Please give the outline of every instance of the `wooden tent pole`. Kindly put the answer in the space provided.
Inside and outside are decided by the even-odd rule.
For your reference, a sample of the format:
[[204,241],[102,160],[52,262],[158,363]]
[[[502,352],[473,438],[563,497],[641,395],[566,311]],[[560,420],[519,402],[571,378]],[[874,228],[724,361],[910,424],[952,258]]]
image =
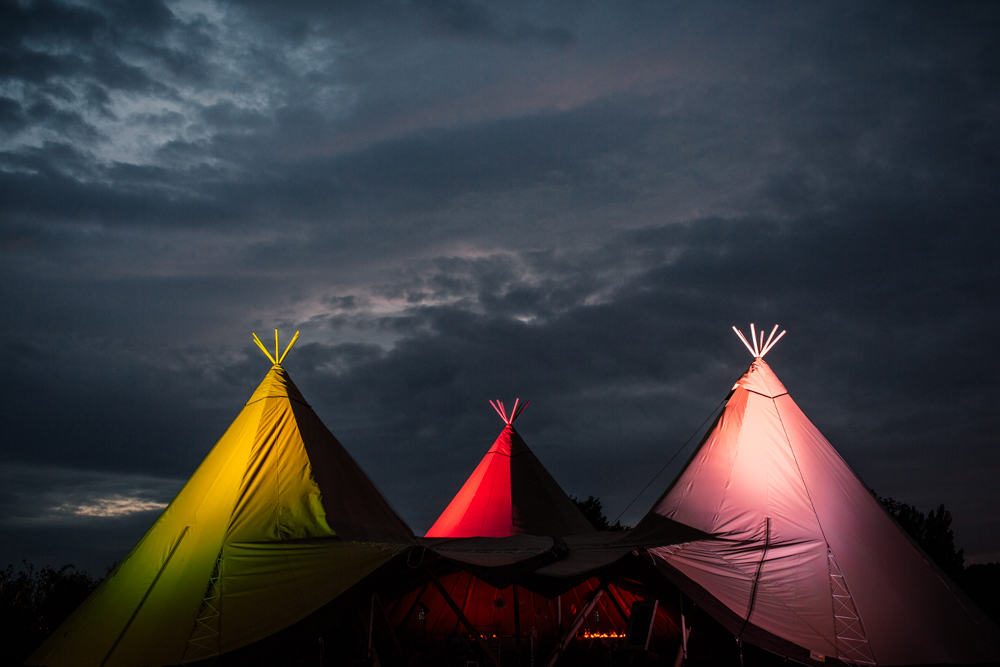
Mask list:
[[422,597],[426,591],[430,584],[429,583],[425,583],[419,592],[411,606],[410,606],[400,622],[395,627],[395,631],[397,632],[401,630],[420,603]]
[[625,611],[622,605],[617,598],[615,591],[610,588],[608,590],[608,596],[614,606],[622,618],[627,624],[629,616]]
[[[360,602],[356,607],[358,617],[362,630],[370,635],[370,628],[364,615]],[[370,659],[371,655],[371,644],[369,643],[366,648],[366,660]]]
[[[375,607],[375,594],[372,593],[371,605],[368,629],[368,653],[367,657],[370,658],[372,650],[373,638],[374,613]],[[277,341],[277,334],[276,336],[276,343]]]
[[520,618],[519,603],[518,588],[515,583],[512,587],[514,609],[515,636],[520,636]]
[[425,564],[423,568],[430,578],[447,603],[476,641],[479,646],[497,667],[502,667],[497,656],[494,654],[478,631],[474,628],[469,620],[448,593],[432,570]]
[[254,332],[253,334],[253,338],[255,342],[258,346],[264,353],[268,359],[272,361],[272,364],[277,364],[277,360],[272,357],[264,345],[260,340]]
[[515,583],[512,587],[514,609],[515,641],[516,661],[519,666],[521,663],[520,649],[521,647],[521,630],[518,588]]
[[396,648],[399,653],[405,660],[406,656],[397,637],[383,603],[377,593],[374,594],[374,599],[377,603],[383,617],[389,630],[390,635]]
[[603,580],[596,590],[594,596],[587,605],[584,606],[576,616],[563,636],[555,647],[547,663],[547,667],[553,667],[562,653],[576,634],[586,617],[594,607],[599,599],[605,592],[608,582]]

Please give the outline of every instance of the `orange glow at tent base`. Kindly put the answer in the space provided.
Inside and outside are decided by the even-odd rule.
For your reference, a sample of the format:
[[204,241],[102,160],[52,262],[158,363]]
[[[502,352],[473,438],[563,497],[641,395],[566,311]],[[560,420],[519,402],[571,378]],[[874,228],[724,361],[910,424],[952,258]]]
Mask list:
[[578,639],[624,639],[626,635],[623,633],[618,633],[614,631],[610,632],[591,632],[587,629],[581,634],[576,635]]

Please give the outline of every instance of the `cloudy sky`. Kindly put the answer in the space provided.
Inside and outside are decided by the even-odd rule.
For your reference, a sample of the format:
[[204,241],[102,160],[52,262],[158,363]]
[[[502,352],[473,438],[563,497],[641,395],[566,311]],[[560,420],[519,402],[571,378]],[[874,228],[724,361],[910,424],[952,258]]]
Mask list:
[[[779,324],[789,332],[767,358],[799,404],[873,489],[926,510],[944,502],[955,517],[956,540],[972,561],[1000,560],[1000,418],[997,389],[1000,275],[1000,62],[997,9],[989,4],[557,2],[281,2],[5,0],[0,11],[0,343],[5,358],[0,400],[0,562],[72,563],[100,574],[128,550],[210,449],[270,367],[249,336],[303,333],[284,365],[319,414],[418,533],[429,527],[503,427],[486,400],[532,399],[517,427],[569,494],[600,496],[613,519],[709,415],[752,359],[730,328]],[[634,523],[670,481],[684,452],[623,515]]]

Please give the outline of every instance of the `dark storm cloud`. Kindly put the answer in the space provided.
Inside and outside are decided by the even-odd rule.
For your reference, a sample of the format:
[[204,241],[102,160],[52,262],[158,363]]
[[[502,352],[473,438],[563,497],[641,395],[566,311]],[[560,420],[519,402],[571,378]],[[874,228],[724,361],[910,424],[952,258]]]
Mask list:
[[6,540],[0,550],[0,560],[17,563],[23,560],[40,566],[49,565],[58,567],[67,561],[58,559],[70,558],[77,567],[101,575],[128,551],[137,539],[152,523],[180,487],[182,480],[164,479],[138,475],[125,475],[57,468],[39,468],[13,465],[0,470],[0,480],[5,490],[0,496],[0,527],[17,534],[22,540]]
[[[121,164],[102,166],[93,164],[92,156],[67,143],[53,143],[0,156],[0,164],[8,168],[0,177],[6,213],[12,219],[76,218],[98,220],[105,224],[188,226],[267,223],[277,208],[303,222],[325,222],[333,214],[353,222],[367,212],[420,214],[429,212],[466,193],[489,193],[549,181],[572,181],[577,188],[597,187],[606,201],[626,197],[625,189],[595,174],[591,161],[613,149],[632,149],[655,120],[640,108],[620,104],[507,121],[457,131],[430,131],[419,136],[386,142],[341,156],[300,160],[279,170],[263,168],[237,181],[223,170],[206,167],[182,169]],[[172,142],[158,151],[167,162],[182,162],[193,156],[231,161],[235,152],[264,160],[251,145],[261,140],[255,132],[242,132],[269,124],[263,116],[227,105],[215,105],[204,110],[205,121],[228,128],[215,137],[211,148],[199,143]],[[61,120],[77,133],[93,133],[77,116]],[[173,124],[171,115],[145,119],[150,123]],[[614,125],[613,131],[596,130]],[[73,136],[68,127],[61,133]]]
[[[763,7],[518,3],[82,3],[6,3],[0,25],[0,286],[6,375],[0,473],[30,483],[2,487],[0,522],[24,538],[24,556],[85,562],[95,573],[120,556],[151,521],[155,509],[114,516],[131,502],[162,503],[223,433],[267,368],[247,332],[304,332],[286,366],[320,415],[417,530],[425,530],[492,442],[500,425],[486,399],[531,398],[518,429],[570,494],[600,496],[611,513],[620,511],[717,405],[750,360],[729,327],[780,323],[790,332],[767,358],[805,411],[877,492],[928,507],[945,501],[954,513],[959,540],[975,558],[999,558],[995,393],[997,327],[1000,93],[995,10],[981,7],[782,5]],[[683,454],[624,517],[633,522],[675,473]],[[72,526],[73,543],[53,537]]]
[[[149,80],[136,69],[125,64],[115,50],[125,53],[130,47],[155,52],[162,56],[180,55],[161,50],[147,40],[157,40],[177,25],[176,15],[160,0],[144,0],[139,2],[103,2],[90,6],[48,1],[25,3],[13,1],[3,3],[0,34],[5,50],[5,65],[0,73],[12,78],[38,81],[60,75],[86,73],[119,87],[139,90],[147,85]],[[82,53],[52,55],[46,48],[63,51],[70,46],[82,47]]]
[[[277,2],[238,2],[267,24],[278,27],[285,37],[293,41],[301,40],[308,32],[325,31],[347,32],[360,26],[391,31],[393,36],[401,35],[408,39],[465,39],[518,43],[533,41],[556,47],[568,47],[576,41],[572,31],[563,26],[550,24],[544,18],[564,19],[568,9],[551,4],[537,13],[543,16],[531,16],[532,7],[456,0],[423,0],[419,2],[401,2],[395,1],[323,3],[307,0],[290,4]],[[558,13],[564,16],[552,17],[543,15]]]
[[[423,475],[446,477],[450,482],[418,489],[442,488],[435,506],[441,508],[487,446],[493,428],[485,397],[534,397],[533,412],[522,427],[572,493],[599,492],[625,506],[612,487],[618,484],[600,474],[610,456],[632,462],[623,478],[636,479],[685,439],[724,395],[748,360],[727,325],[764,317],[779,320],[793,332],[771,356],[777,370],[806,409],[859,471],[883,493],[906,493],[928,505],[934,499],[909,484],[935,458],[938,480],[961,476],[967,461],[980,460],[998,425],[989,410],[997,353],[978,344],[979,334],[1000,325],[991,296],[999,285],[996,271],[978,254],[993,255],[995,242],[977,251],[977,230],[951,250],[938,246],[939,231],[898,212],[896,224],[876,224],[862,217],[852,223],[817,222],[825,231],[773,224],[709,221],[637,232],[618,243],[671,257],[640,271],[598,305],[584,305],[593,288],[555,280],[543,287],[490,279],[478,282],[480,315],[462,306],[421,307],[407,314],[413,334],[386,355],[369,354],[354,368],[323,380],[306,377],[317,394],[347,404],[334,414],[383,413],[349,436],[379,450],[378,469],[398,469],[391,486],[404,487],[416,464],[391,462],[399,442],[418,443],[418,450],[468,454],[464,464],[441,468],[438,459],[425,463]],[[960,504],[955,513],[995,523],[996,500]],[[951,312],[926,308],[941,292],[963,304]],[[894,264],[894,245],[905,236],[910,270]],[[889,265],[882,271],[866,270],[870,252]],[[552,292],[576,293],[552,309]],[[594,252],[580,263],[600,266],[604,252]],[[541,321],[512,320],[511,312]],[[934,351],[946,347],[950,352],[944,360]]]
[[[776,368],[805,407],[854,465],[882,474],[883,484],[907,485],[881,462],[920,451],[937,457],[946,433],[949,447],[966,455],[992,439],[996,420],[961,421],[966,410],[983,411],[996,353],[987,359],[970,338],[999,324],[989,296],[1000,280],[988,262],[976,259],[975,234],[950,252],[937,246],[937,232],[899,211],[892,226],[862,218],[848,224],[817,220],[812,227],[743,221],[702,221],[625,233],[607,245],[575,257],[542,261],[536,256],[441,260],[427,277],[399,295],[405,302],[457,300],[451,305],[413,305],[389,317],[364,316],[338,323],[345,328],[388,330],[398,340],[390,350],[374,344],[303,344],[290,368],[316,407],[352,450],[404,509],[422,505],[400,489],[417,483],[413,493],[442,495],[426,511],[442,506],[469,466],[442,467],[431,457],[411,479],[415,461],[399,456],[399,447],[448,455],[459,450],[471,461],[482,455],[495,428],[486,397],[521,395],[535,400],[531,416],[523,420],[525,434],[541,433],[539,447],[575,494],[599,492],[616,500],[613,481],[600,476],[604,459],[614,452],[635,475],[680,443],[722,397],[747,361],[728,325],[762,317],[780,319],[793,332],[772,355]],[[95,451],[114,458],[118,467],[141,471],[146,466],[180,475],[208,450],[208,423],[220,434],[256,381],[257,353],[246,347],[251,356],[225,364],[205,352],[180,354],[177,365],[147,366],[124,384],[87,388],[88,397],[57,400],[65,420],[41,439],[60,444],[75,431],[89,434],[74,455],[62,453],[63,460],[85,463]],[[184,409],[171,398],[182,395],[191,402],[212,401],[190,418],[206,438],[185,437],[172,416]],[[940,290],[963,302],[960,318],[939,309],[921,314],[913,305],[932,302]],[[904,254],[916,264],[905,278],[893,263],[894,246],[903,235],[909,238]],[[115,403],[124,416],[112,424],[100,426],[87,415],[102,415],[101,403]],[[631,277],[612,287],[587,277],[580,267]],[[922,363],[941,345],[952,346],[947,365]],[[645,265],[627,271],[618,258],[645,256]],[[883,273],[865,268],[871,253],[889,265]],[[904,301],[889,275],[914,285]],[[449,481],[426,488],[414,481],[443,476]],[[43,461],[55,453],[35,448],[28,460]],[[150,405],[128,399],[128,394],[160,398]],[[25,396],[32,396],[31,374],[25,369]],[[934,280],[922,281],[915,274],[931,270]],[[838,411],[851,413],[846,428]],[[27,358],[47,360],[37,349]],[[607,288],[597,304],[587,301]],[[562,270],[543,272],[551,263]],[[415,515],[424,524],[434,517]]]

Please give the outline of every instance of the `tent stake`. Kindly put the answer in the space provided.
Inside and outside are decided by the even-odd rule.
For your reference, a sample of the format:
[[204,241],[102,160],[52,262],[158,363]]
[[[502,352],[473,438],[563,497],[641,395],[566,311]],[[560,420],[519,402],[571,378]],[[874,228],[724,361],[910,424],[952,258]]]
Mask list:
[[594,596],[587,605],[584,606],[577,615],[554,649],[547,663],[547,667],[553,667],[561,654],[575,636],[579,628],[587,616],[597,603],[599,599],[604,593],[608,583],[607,581],[602,581],[596,590]]
[[487,657],[498,667],[502,667],[497,656],[494,654],[478,631],[474,628],[469,620],[448,593],[432,570],[425,564],[423,568],[454,613],[458,616],[462,623],[474,638]]

